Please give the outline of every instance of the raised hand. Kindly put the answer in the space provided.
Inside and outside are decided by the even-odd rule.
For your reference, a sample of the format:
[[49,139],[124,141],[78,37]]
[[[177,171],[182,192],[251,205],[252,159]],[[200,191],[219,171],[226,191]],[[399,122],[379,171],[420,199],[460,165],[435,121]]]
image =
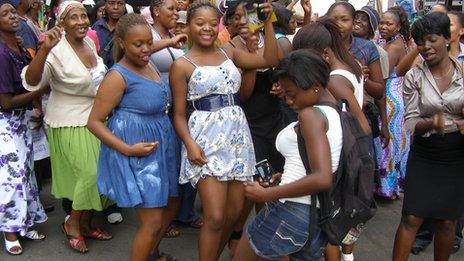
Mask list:
[[312,9],[312,4],[311,6],[310,0],[300,0],[300,3],[303,9],[304,13],[309,14],[311,13]]
[[62,28],[61,27],[57,25],[45,33],[44,39],[41,45],[41,49],[42,48],[48,52],[49,51],[58,44],[61,39],[62,35],[61,30],[62,32]]
[[170,45],[171,47],[180,49],[184,44],[187,40],[188,38],[187,34],[180,34],[171,38],[171,43]]

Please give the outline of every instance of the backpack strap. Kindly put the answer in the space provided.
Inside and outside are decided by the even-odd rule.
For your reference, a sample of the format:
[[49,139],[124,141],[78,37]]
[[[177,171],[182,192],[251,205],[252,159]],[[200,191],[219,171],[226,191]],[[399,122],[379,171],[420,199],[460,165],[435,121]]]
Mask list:
[[[316,229],[317,223],[316,224],[317,216],[317,196],[313,194],[314,195],[310,195],[310,202],[311,200],[309,215],[310,221],[309,219],[308,238],[309,248],[311,247],[313,236]],[[311,170],[308,159],[308,155],[306,150],[305,143],[303,136],[301,133],[301,131],[299,123],[294,127],[297,128],[296,134],[297,132],[297,139],[299,154],[306,170],[306,174],[309,175],[311,174]]]

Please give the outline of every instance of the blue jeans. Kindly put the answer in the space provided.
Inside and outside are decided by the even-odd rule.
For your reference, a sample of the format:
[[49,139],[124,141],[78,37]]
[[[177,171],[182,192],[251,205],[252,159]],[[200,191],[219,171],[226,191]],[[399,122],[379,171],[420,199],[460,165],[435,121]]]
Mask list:
[[279,260],[285,256],[290,256],[291,260],[300,260],[304,261],[317,260],[321,258],[323,250],[327,242],[319,226],[316,226],[311,242],[308,241],[308,231],[310,222],[319,222],[319,212],[316,220],[310,220],[309,215],[309,205],[288,201],[284,203],[277,201],[266,203],[265,207],[260,211],[247,227],[247,234],[250,246],[257,255],[268,260]]
[[189,183],[187,183],[179,186],[179,195],[181,202],[180,208],[178,213],[177,220],[184,223],[189,223],[194,221],[199,218],[199,214],[194,210],[194,204],[196,197],[197,190]]
[[[432,242],[434,233],[434,220],[432,219],[424,219],[423,223],[417,232],[413,247],[425,248]],[[464,218],[458,220],[456,227],[456,234],[453,245],[460,245],[461,241],[463,237],[462,232],[464,225]]]

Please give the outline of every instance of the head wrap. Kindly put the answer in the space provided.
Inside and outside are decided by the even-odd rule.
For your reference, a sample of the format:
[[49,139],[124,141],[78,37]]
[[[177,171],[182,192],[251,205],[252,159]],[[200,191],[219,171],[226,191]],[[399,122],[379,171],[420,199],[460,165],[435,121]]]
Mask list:
[[58,8],[57,21],[61,21],[60,20],[65,18],[68,13],[73,9],[76,8],[81,9],[86,12],[86,10],[83,4],[77,1],[71,0],[70,1],[66,1],[62,2]]
[[4,4],[10,4],[15,8],[17,8],[20,4],[21,0],[1,0],[0,2],[0,6]]
[[183,24],[187,24],[187,11],[179,11],[178,13],[179,17],[177,21],[177,23]]

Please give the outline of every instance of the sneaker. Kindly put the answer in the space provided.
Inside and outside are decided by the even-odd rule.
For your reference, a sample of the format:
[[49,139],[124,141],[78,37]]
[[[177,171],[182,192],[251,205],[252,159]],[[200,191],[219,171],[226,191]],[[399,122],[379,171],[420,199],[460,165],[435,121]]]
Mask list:
[[341,257],[341,261],[352,261],[354,260],[354,256],[353,253],[349,254],[343,254],[342,252]]
[[122,222],[123,221],[123,217],[122,217],[121,213],[115,212],[116,213],[112,213],[107,216],[107,221],[111,224],[118,224]]
[[454,254],[458,252],[460,248],[460,244],[458,243],[454,243],[452,249],[451,254]]

